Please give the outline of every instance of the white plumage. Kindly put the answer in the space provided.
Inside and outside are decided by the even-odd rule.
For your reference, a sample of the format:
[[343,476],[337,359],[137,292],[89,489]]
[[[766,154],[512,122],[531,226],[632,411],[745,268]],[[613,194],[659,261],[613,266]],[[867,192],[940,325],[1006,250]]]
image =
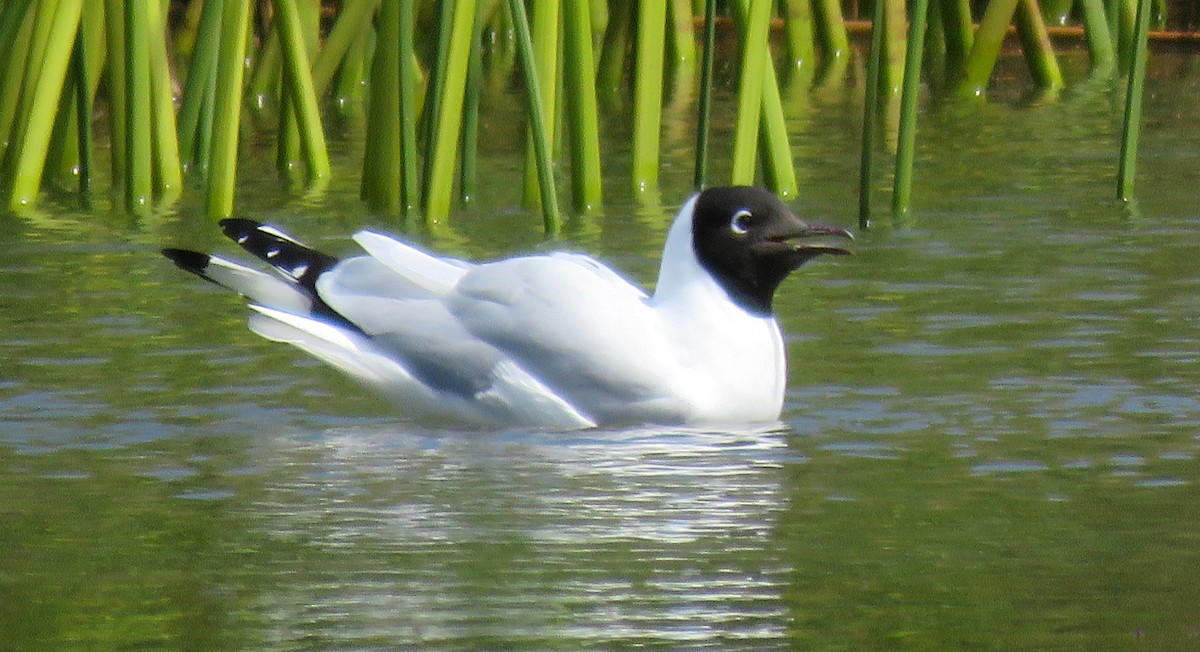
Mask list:
[[[289,343],[336,367],[396,403],[406,415],[428,419],[448,418],[481,426],[571,429],[634,423],[736,424],[777,420],[781,410],[786,376],[786,359],[781,334],[770,309],[770,296],[785,274],[819,253],[848,253],[836,247],[794,244],[790,239],[815,234],[850,235],[845,230],[802,223],[768,192],[751,188],[712,189],[689,199],[668,231],[656,291],[650,296],[598,261],[584,255],[563,253],[516,257],[478,265],[433,255],[380,233],[362,230],[353,239],[367,254],[340,261],[308,249],[279,231],[244,219],[225,222],[226,233],[285,274],[282,279],[219,258],[178,250],[164,250],[179,266],[247,296],[255,310],[249,328],[268,339]],[[789,260],[746,275],[751,285],[735,271],[757,255]],[[758,217],[759,238],[751,243],[731,206]],[[711,232],[731,243],[708,243]]]

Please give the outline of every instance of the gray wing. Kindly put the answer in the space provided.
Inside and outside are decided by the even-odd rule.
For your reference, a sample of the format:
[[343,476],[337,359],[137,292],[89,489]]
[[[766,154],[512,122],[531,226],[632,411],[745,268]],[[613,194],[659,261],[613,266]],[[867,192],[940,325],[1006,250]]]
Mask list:
[[478,267],[465,275],[447,298],[448,309],[470,334],[504,352],[579,409],[602,422],[639,420],[682,421],[689,411],[678,390],[680,364],[675,346],[655,313],[645,304],[645,294],[607,268],[597,273],[594,260],[582,265],[571,256],[539,256],[511,259]]
[[496,420],[568,428],[590,427],[595,424],[543,383],[515,364],[505,352],[470,333],[448,309],[443,297],[429,296],[431,288],[423,284],[415,291],[390,268],[370,257],[330,270],[319,280],[317,289],[324,301],[363,332],[377,353],[395,362],[424,387],[447,399],[461,399],[464,404]]
[[356,264],[345,267],[321,280],[319,287],[321,297],[335,310],[363,331],[379,349],[403,365],[416,378],[433,389],[467,398],[473,397],[493,386],[493,371],[504,356],[499,350],[467,332],[439,298],[413,298],[402,296],[405,291],[393,274],[373,268],[370,259],[356,259]]
[[[473,398],[492,388],[495,380],[495,369],[504,357],[498,349],[471,336],[449,314],[440,303],[429,301],[402,301],[380,300],[389,304],[378,306],[389,311],[390,322],[384,326],[384,330],[376,332],[366,331],[378,347],[403,364],[418,379],[433,389],[466,398]],[[372,310],[372,300],[362,304]]]

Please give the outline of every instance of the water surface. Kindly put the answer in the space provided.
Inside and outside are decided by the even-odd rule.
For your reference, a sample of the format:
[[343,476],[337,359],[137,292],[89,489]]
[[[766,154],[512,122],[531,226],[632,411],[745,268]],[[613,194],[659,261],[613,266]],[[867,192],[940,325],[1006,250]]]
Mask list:
[[[1180,64],[1150,80],[1136,204],[1114,201],[1118,90],[1077,84],[1056,102],[929,106],[923,114],[912,215],[901,221],[882,218],[856,242],[857,257],[815,262],[785,284],[777,304],[790,347],[790,391],[779,427],[731,432],[668,430],[478,433],[418,428],[329,369],[247,332],[241,301],[179,273],[155,252],[161,245],[234,250],[186,203],[170,215],[141,220],[51,201],[45,216],[0,216],[0,619],[0,649],[848,649],[1191,649],[1200,641],[1200,437],[1200,145],[1191,116],[1200,100],[1200,79]],[[654,280],[659,242],[691,178],[686,106],[672,113],[661,194],[640,199],[624,192],[621,116],[613,116],[608,202],[602,214],[572,220],[563,243],[541,243],[537,218],[519,209],[509,109],[497,108],[476,204],[417,239],[458,255],[486,257],[560,245],[601,255],[646,284]],[[802,196],[797,210],[828,222],[854,223],[858,103],[850,91],[797,96],[788,102]],[[349,118],[335,147],[343,169],[325,196],[294,200],[269,171],[270,152],[248,152],[243,213],[280,224],[336,254],[354,251],[345,235],[362,226],[399,227],[356,202],[358,126]],[[718,106],[718,137],[730,128],[729,102]]]

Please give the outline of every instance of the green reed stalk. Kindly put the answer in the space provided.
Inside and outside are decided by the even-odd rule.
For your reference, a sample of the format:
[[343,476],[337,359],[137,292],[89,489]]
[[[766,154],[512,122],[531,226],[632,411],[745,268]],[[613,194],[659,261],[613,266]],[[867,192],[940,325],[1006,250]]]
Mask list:
[[1016,30],[1020,38],[1025,59],[1036,84],[1043,89],[1053,90],[1063,88],[1063,77],[1053,50],[1042,14],[1038,7],[1037,0],[1019,0],[1015,14]]
[[2,4],[0,8],[0,40],[0,55],[4,56],[5,61],[9,60],[14,51],[18,34],[27,17],[27,12],[32,0],[16,0]]
[[735,128],[735,153],[734,182],[748,184],[754,180],[754,156],[758,143],[752,143],[740,151],[746,159],[738,160],[739,146],[737,138],[748,137],[756,131],[761,142],[761,154],[764,185],[786,198],[798,193],[776,73],[769,54],[769,36],[770,2],[740,0],[734,7],[736,19],[747,29],[759,30],[755,35],[745,32],[743,47],[743,75],[748,73],[762,78],[757,92],[759,96],[754,124],[741,124],[741,109],[752,110],[754,99],[741,96],[743,86],[748,93],[756,93],[753,84],[745,87],[746,79],[742,79],[739,89],[739,121]]
[[40,68],[31,75],[26,75],[26,82],[35,81],[35,86],[25,89],[31,95],[28,118],[24,122],[23,131],[16,134],[17,139],[12,146],[16,152],[9,206],[15,210],[34,203],[39,190],[56,111],[64,85],[82,9],[82,0],[44,0],[35,19],[48,21],[46,25],[35,27],[35,39],[44,36],[42,60],[29,63]]
[[656,187],[658,181],[664,64],[666,5],[665,0],[646,0],[637,4],[636,62],[637,66],[634,82],[634,94],[632,172],[634,191],[641,192]]
[[[540,0],[532,4],[532,16],[531,35],[539,86],[541,93],[541,112],[546,118],[546,138],[553,148],[555,141],[555,117],[558,111],[557,94],[559,51],[559,27],[560,5],[558,0]],[[526,150],[524,184],[524,199],[527,205],[536,206],[539,200],[539,184],[536,155],[533,149],[532,135],[526,138]]]
[[947,60],[947,69],[954,70],[960,70],[972,46],[974,38],[974,27],[972,21],[971,9],[969,0],[938,0],[934,8],[939,8],[944,31]]
[[506,2],[500,2],[496,10],[491,14],[486,26],[487,40],[489,47],[485,49],[486,63],[484,67],[485,81],[489,93],[496,92],[505,92],[512,79],[516,64],[516,51],[515,40],[512,34],[510,17]]
[[430,155],[425,168],[425,219],[428,224],[449,216],[452,202],[457,153],[462,129],[463,106],[469,54],[476,15],[476,2],[472,0],[460,0],[451,4],[449,38],[440,70],[440,95],[429,99],[434,102],[429,127]]
[[764,77],[759,135],[761,142],[762,166],[765,185],[783,198],[791,198],[799,193],[788,139],[786,119],[784,115],[779,87],[774,67],[768,57],[767,63],[762,73]]
[[173,202],[182,191],[182,175],[174,101],[172,94],[172,80],[166,40],[167,26],[160,3],[154,1],[146,3],[149,29],[147,35],[149,50],[149,89],[151,105],[152,166],[154,187],[157,197],[163,203]]
[[590,2],[588,5],[591,18],[591,23],[593,31],[598,37],[606,31],[609,20],[609,8],[606,3]]
[[669,37],[668,46],[673,58],[674,64],[679,67],[692,66],[696,58],[696,46],[690,0],[670,0],[668,7],[668,24],[671,28],[668,33]]
[[1105,11],[1105,17],[1110,36],[1112,37],[1114,49],[1119,49],[1119,35],[1120,27],[1118,2],[1115,0],[1102,0]]
[[925,77],[931,89],[936,92],[942,90],[945,85],[948,55],[947,57],[945,26],[941,17],[941,12],[936,6],[931,5],[924,51],[924,59]]
[[61,94],[53,133],[45,164],[43,178],[48,174],[66,179],[74,177],[80,187],[81,203],[87,206],[90,189],[93,160],[91,121],[92,104],[100,81],[98,72],[103,62],[103,0],[84,0],[80,18],[80,26],[76,33],[71,58],[66,75],[66,86]]
[[[325,83],[323,88],[314,77],[314,85],[318,96],[329,94],[334,101],[338,111],[344,114],[354,112],[364,106],[363,100],[368,78],[368,61],[374,46],[374,31],[369,21],[364,27],[358,38],[352,39],[331,81]],[[326,49],[322,47],[321,54],[325,53]],[[331,83],[333,88],[329,89]]]
[[961,95],[981,97],[984,95],[1003,42],[1017,6],[1019,0],[991,0],[986,7],[970,51],[964,64],[964,74],[958,90]]
[[208,148],[200,144],[201,124],[211,127],[217,65],[221,34],[222,4],[219,0],[205,0],[202,6],[181,103],[178,115],[179,144],[185,167],[189,169],[194,166],[202,170],[207,169]]
[[1115,69],[1116,57],[1112,38],[1105,15],[1103,0],[1079,0],[1079,7],[1092,66],[1093,73],[1101,76],[1109,74]]
[[76,114],[75,118],[78,159],[78,172],[79,190],[81,197],[86,204],[90,193],[93,162],[91,114],[93,106],[91,87],[92,74],[89,62],[89,52],[88,39],[84,34],[83,24],[77,33],[71,66],[73,70]]
[[766,77],[763,71],[770,61],[768,54],[768,43],[771,6],[769,0],[740,0],[742,45],[737,104],[737,115],[734,134],[731,183],[738,185],[749,185],[754,183],[758,132],[762,115],[763,89]]
[[1166,23],[1168,15],[1169,6],[1167,0],[1153,0],[1149,29],[1161,30],[1166,28]]
[[1040,3],[1040,13],[1044,21],[1057,25],[1067,25],[1070,19],[1070,15],[1074,0],[1042,0]]
[[18,90],[22,87],[31,35],[33,20],[26,20],[31,0],[20,0],[15,2],[5,3],[0,10],[0,92],[0,123],[0,158],[7,149],[6,144],[10,142],[18,104],[21,94]]
[[[91,179],[84,179],[83,165],[87,168],[86,176],[90,177],[94,170],[92,127],[92,109],[100,84],[104,62],[104,9],[103,0],[84,0],[77,37],[76,51],[81,58],[76,66],[73,55],[72,68],[77,74],[71,106],[66,110],[71,112],[68,129],[64,142],[69,148],[59,154],[60,167],[67,176],[78,175],[78,181],[82,184],[86,181],[88,187],[85,192],[90,191]],[[84,131],[88,132],[85,140],[80,141],[78,135]],[[86,117],[85,124],[80,123],[81,117]],[[82,202],[87,203],[88,198],[84,194]],[[74,135],[68,132],[72,129],[76,131]]]
[[408,7],[411,21],[411,1],[385,1],[380,7],[376,28],[378,32],[378,43],[371,63],[365,146],[360,190],[362,199],[375,210],[394,210],[401,205],[402,192],[400,183],[402,131],[397,128],[402,122],[401,80],[402,60],[402,12]]
[[893,214],[897,216],[906,214],[910,207],[919,87],[924,49],[924,40],[929,10],[929,0],[914,0],[911,24],[909,28],[902,96],[892,204]]
[[28,55],[33,47],[34,26],[39,8],[35,7],[29,11],[28,15],[22,17],[18,38],[4,60],[2,86],[0,86],[0,134],[0,151],[3,155],[0,159],[0,189],[6,197],[11,187],[11,171],[14,165],[15,149],[12,144],[25,130],[24,122],[28,114],[22,111],[22,106],[27,103],[28,95],[26,91],[35,85],[36,81],[25,78],[34,72],[32,58]]
[[713,74],[714,69],[716,8],[716,0],[705,0],[704,13],[704,39],[697,131],[696,155],[693,184],[694,189],[698,191],[705,187],[708,153],[709,124],[711,115]]
[[477,190],[477,169],[479,122],[479,107],[481,99],[482,81],[482,42],[486,5],[486,1],[478,4],[468,57],[463,114],[463,134],[461,139],[459,195],[464,205],[473,202]]
[[150,29],[148,2],[126,2],[125,11],[125,88],[126,95],[125,130],[127,146],[125,198],[127,207],[134,209],[147,209],[153,199],[153,176],[152,125],[149,33]]
[[[195,169],[201,179],[207,179],[212,158],[212,128],[216,124],[217,68],[215,64],[208,72],[208,83],[200,90],[199,105],[199,121],[191,145],[192,154],[190,163],[185,163],[185,169]],[[220,2],[211,2],[218,7],[222,7]],[[220,23],[216,26],[220,32]]]
[[207,188],[207,213],[210,217],[223,218],[232,215],[234,201],[239,128],[243,90],[243,59],[248,41],[251,6],[246,0],[223,0],[222,35],[218,61],[210,160]]
[[873,13],[870,48],[867,63],[867,75],[864,106],[862,143],[860,157],[859,212],[859,226],[863,229],[870,227],[870,211],[871,189],[873,181],[873,156],[876,127],[876,117],[879,107],[880,71],[883,56],[884,8],[883,0],[875,0]]
[[542,114],[539,83],[535,66],[532,41],[522,0],[507,0],[516,37],[518,56],[525,82],[529,108],[530,125],[533,136],[535,153],[538,164],[538,174],[541,187],[541,205],[545,234],[555,236],[561,231],[561,225],[553,179],[550,154],[550,144],[546,135],[545,121],[549,117]]
[[[355,45],[361,45],[364,35],[370,28],[371,20],[380,5],[380,0],[346,0],[341,6],[335,23],[312,64],[312,81],[315,94],[319,96],[325,93],[339,67],[345,65],[346,58]],[[411,0],[401,0],[406,3]]]
[[110,167],[114,186],[121,187],[125,184],[126,166],[126,72],[124,2],[120,0],[105,0],[105,10],[107,65],[108,106],[111,149]]
[[588,212],[600,206],[602,199],[602,177],[599,132],[598,102],[596,92],[595,65],[591,16],[588,0],[566,0],[563,8],[564,28],[565,96],[568,101],[571,166],[574,206],[578,212]]
[[827,70],[834,69],[840,69],[848,59],[850,48],[849,38],[842,15],[840,0],[812,0],[816,19],[817,31],[822,47],[824,56],[823,68]]
[[399,103],[397,111],[401,138],[400,142],[401,204],[402,212],[406,216],[415,211],[420,202],[420,179],[418,173],[418,161],[416,128],[421,109],[417,94],[414,34],[416,21],[413,1],[403,0],[399,4],[397,15],[398,27],[397,39],[399,56],[397,64],[398,78],[397,92]]
[[278,98],[282,72],[281,58],[282,54],[279,41],[279,33],[273,22],[268,28],[254,60],[248,90],[249,95],[253,100],[253,106],[260,110],[266,106],[268,98]]
[[89,92],[93,101],[97,95],[103,75],[106,54],[104,45],[106,28],[104,20],[104,0],[84,0],[81,16],[80,32],[85,43],[84,48]]
[[287,33],[282,20],[285,15],[284,10],[276,9],[270,30],[278,36],[280,56],[279,87],[276,139],[276,167],[284,177],[297,184],[304,184],[301,168],[305,157],[297,106],[299,102],[293,92],[296,82],[292,76],[298,67],[292,63],[298,51],[304,54],[305,61],[302,67],[307,70],[311,70],[308,62],[315,58],[319,31],[319,0],[281,0],[290,4],[299,16],[300,45],[295,45],[295,37]]
[[328,177],[331,169],[323,129],[321,124],[318,101],[313,84],[299,7],[295,4],[295,0],[274,0],[277,12],[276,24],[280,31],[280,40],[283,57],[285,89],[298,124],[300,143],[306,162],[310,182]]
[[[10,136],[13,141],[19,141],[25,138],[29,130],[29,121],[34,118],[33,107],[36,90],[43,85],[41,78],[48,49],[51,49],[50,38],[59,4],[59,0],[51,0],[35,4],[32,13],[27,16],[30,32],[22,63],[19,91],[13,93],[17,99],[12,130]],[[13,159],[20,152],[20,148],[10,146],[6,152],[5,167],[11,170],[15,164]],[[35,117],[42,121],[48,116],[42,115]],[[56,49],[62,45],[55,45]]]
[[[73,173],[78,156],[77,128],[75,122],[77,114],[75,109],[76,85],[75,57],[72,50],[65,76],[63,89],[59,96],[59,101],[55,109],[55,117],[46,157],[42,167],[42,186],[47,177],[69,178]],[[76,41],[81,31],[76,30]]]
[[211,163],[213,130],[215,125],[216,88],[218,78],[218,72],[215,65],[209,73],[209,83],[204,92],[203,105],[201,111],[202,119],[198,127],[193,147],[196,153],[194,163],[202,178],[207,178]]
[[1147,53],[1147,36],[1151,10],[1151,0],[1139,0],[1137,7],[1134,31],[1134,46],[1131,55],[1129,80],[1127,87],[1118,178],[1118,197],[1125,201],[1131,200],[1133,196],[1135,181],[1137,150],[1138,145]]
[[[438,28],[436,47],[436,55],[430,71],[426,94],[427,99],[424,104],[418,127],[419,142],[423,145],[423,150],[427,152],[432,149],[431,141],[436,135],[433,123],[443,97],[446,71],[448,65],[449,51],[452,42],[451,35],[455,1],[443,0],[439,3]],[[425,173],[427,182],[429,171],[427,166]],[[426,195],[427,203],[430,198]]]
[[[47,177],[70,177],[74,164],[78,159],[78,140],[72,136],[76,131],[74,105],[74,80],[78,76],[74,70],[74,56],[73,51],[67,63],[67,69],[63,80],[64,86],[59,95],[58,106],[54,106],[54,130],[49,136],[47,153],[41,165],[42,185]],[[75,43],[55,43],[49,47],[61,48],[71,48]],[[79,37],[79,30],[76,30],[76,42]]]
[[285,67],[280,71],[281,91],[277,116],[276,139],[276,167],[280,174],[291,183],[302,184],[300,177],[300,160],[302,148],[294,103],[289,91],[285,90],[293,84],[289,78],[290,71]]
[[814,70],[815,57],[814,30],[811,0],[783,0],[784,25],[791,75],[796,75],[800,78],[810,77]]
[[610,0],[609,5],[609,19],[605,33],[597,70],[597,89],[600,96],[608,100],[619,97],[622,90],[622,83],[629,46],[632,39],[632,33],[637,5],[631,0]]
[[886,64],[882,70],[884,85],[890,96],[894,97],[900,93],[903,82],[905,66],[907,31],[907,17],[905,0],[883,0],[886,14],[884,19],[885,35],[884,45],[886,54]]
[[1111,0],[1115,5],[1115,17],[1116,21],[1115,33],[1117,37],[1118,54],[1122,67],[1132,62],[1133,52],[1136,47],[1136,15],[1138,0]]

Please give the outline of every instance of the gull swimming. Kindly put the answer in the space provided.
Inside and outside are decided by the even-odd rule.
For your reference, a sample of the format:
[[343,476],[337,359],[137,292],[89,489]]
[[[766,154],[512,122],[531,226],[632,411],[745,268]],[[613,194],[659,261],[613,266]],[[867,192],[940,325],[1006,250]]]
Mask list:
[[573,429],[640,424],[718,425],[774,422],[781,416],[786,380],[786,353],[771,304],[777,287],[789,273],[822,254],[846,255],[850,251],[808,237],[854,237],[846,228],[804,222],[772,193],[753,186],[707,188],[686,200],[667,233],[657,282],[651,295],[596,259],[576,253],[557,252],[476,263],[435,255],[379,232],[364,229],[352,237],[366,255],[341,259],[313,250],[277,228],[246,219],[226,219],[219,224],[226,235],[277,272],[261,271],[217,256],[181,249],[162,250],[178,267],[246,297],[253,310],[248,327],[262,337],[295,346],[349,375],[396,404],[406,416],[423,420],[452,420],[479,427]]

